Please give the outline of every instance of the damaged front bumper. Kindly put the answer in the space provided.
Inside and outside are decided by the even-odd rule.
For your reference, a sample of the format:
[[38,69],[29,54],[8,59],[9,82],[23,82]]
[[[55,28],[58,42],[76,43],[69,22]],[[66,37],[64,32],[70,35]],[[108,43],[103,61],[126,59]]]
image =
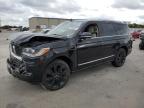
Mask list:
[[41,66],[37,65],[39,64],[33,63],[29,63],[22,60],[22,61],[19,60],[15,58],[8,58],[7,61],[7,68],[9,72],[9,73],[18,78],[22,80],[28,81],[31,82],[37,82],[41,81],[42,74],[41,70],[42,72]]

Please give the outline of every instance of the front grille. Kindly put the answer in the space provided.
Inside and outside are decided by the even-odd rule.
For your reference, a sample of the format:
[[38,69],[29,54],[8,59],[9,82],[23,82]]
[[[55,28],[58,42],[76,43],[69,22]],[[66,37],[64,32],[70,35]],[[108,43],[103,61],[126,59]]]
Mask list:
[[11,59],[11,63],[12,63],[14,67],[19,67],[22,63],[22,62],[15,58],[13,58]]
[[19,61],[18,59],[11,57],[10,60],[11,65],[13,70],[14,70],[20,73],[21,74],[25,73],[26,71],[26,66],[24,62],[23,61]]

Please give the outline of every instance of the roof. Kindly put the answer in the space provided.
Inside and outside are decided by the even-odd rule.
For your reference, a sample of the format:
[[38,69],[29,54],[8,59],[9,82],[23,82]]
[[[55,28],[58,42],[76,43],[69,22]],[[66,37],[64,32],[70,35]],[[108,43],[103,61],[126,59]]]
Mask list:
[[110,20],[96,19],[82,19],[80,20],[75,20],[78,21],[89,22],[89,21],[102,22],[115,23],[126,24],[128,23],[124,21],[120,21]]

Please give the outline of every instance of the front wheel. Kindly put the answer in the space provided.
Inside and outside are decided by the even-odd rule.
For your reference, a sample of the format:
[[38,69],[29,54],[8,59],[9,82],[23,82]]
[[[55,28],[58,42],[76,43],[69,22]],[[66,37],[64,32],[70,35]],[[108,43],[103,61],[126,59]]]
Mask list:
[[69,65],[65,62],[61,60],[55,60],[55,61],[48,65],[48,67],[43,75],[42,81],[42,85],[47,89],[52,90],[56,90],[60,89],[64,87],[68,81],[70,76],[70,70]]
[[126,50],[122,48],[120,48],[117,52],[115,56],[115,58],[113,62],[111,63],[116,67],[120,67],[125,63],[126,55]]

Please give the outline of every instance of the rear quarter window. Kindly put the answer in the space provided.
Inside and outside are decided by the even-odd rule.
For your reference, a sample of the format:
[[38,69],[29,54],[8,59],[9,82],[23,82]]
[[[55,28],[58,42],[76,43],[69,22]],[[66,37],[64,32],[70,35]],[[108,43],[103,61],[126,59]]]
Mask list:
[[128,28],[127,24],[115,23],[103,23],[99,25],[100,31],[100,36],[108,36],[117,35],[121,35],[128,34],[129,29]]
[[113,24],[115,31],[115,35],[121,35],[128,34],[129,29],[128,28],[127,24]]

